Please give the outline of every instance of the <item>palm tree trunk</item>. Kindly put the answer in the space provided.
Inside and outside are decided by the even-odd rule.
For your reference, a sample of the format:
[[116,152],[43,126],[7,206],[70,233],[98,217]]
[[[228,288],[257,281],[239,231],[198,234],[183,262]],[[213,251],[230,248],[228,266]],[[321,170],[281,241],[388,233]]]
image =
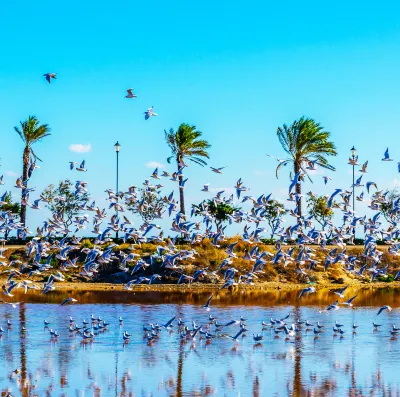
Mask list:
[[[28,178],[28,172],[29,162],[30,150],[29,146],[26,146],[23,153],[23,170],[22,177],[24,183]],[[24,227],[26,223],[26,205],[24,205],[21,201],[21,205],[20,220]],[[22,189],[21,198],[22,199],[23,190]]]
[[[184,193],[184,189],[183,187],[179,187],[180,203],[180,212],[183,214],[185,214],[185,210]],[[179,181],[179,185],[181,185],[183,178],[183,176],[181,175],[178,177]]]
[[[180,210],[181,214],[185,214],[185,207],[184,194],[184,190],[183,186],[181,187],[183,179],[183,176],[181,175],[178,176],[179,183],[179,187],[180,203]],[[179,166],[181,162],[179,157],[177,157],[177,161],[178,169],[179,171]]]
[[[301,184],[299,183],[297,183],[295,187],[296,194],[299,195],[298,206],[298,214],[301,218],[302,214],[302,208],[301,189]],[[297,174],[301,169],[301,165],[297,162],[295,160],[294,165],[294,173]]]

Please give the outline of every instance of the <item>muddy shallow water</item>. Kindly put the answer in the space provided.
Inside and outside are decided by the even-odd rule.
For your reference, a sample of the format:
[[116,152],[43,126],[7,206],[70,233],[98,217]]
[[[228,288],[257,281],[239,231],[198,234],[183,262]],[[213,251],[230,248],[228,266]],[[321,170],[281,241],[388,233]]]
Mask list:
[[[251,396],[385,395],[400,395],[400,381],[398,373],[400,357],[400,340],[390,333],[393,324],[400,325],[400,290],[391,288],[353,290],[349,288],[345,293],[346,298],[357,295],[354,308],[343,308],[327,313],[319,313],[338,297],[327,289],[297,300],[298,291],[224,291],[216,293],[211,303],[211,311],[207,313],[202,307],[210,292],[197,293],[189,290],[178,292],[144,292],[103,291],[71,293],[67,291],[54,292],[47,295],[31,294],[14,296],[13,301],[25,301],[14,309],[9,305],[0,305],[0,325],[4,330],[0,339],[0,389],[5,396],[8,390],[12,396]],[[159,340],[149,345],[144,337],[143,325],[156,322],[162,324],[174,316],[181,317],[190,329],[193,321],[207,329],[210,313],[221,323],[246,317],[246,336],[235,343],[227,336],[237,334],[238,324],[227,327],[210,341],[197,337],[195,341],[181,341],[176,326],[170,331],[161,331]],[[316,337],[312,328],[303,324],[295,336],[289,338],[270,327],[263,328],[260,322],[283,317],[289,314],[288,325],[307,320],[314,325],[319,321],[325,331]],[[84,319],[90,321],[92,314],[110,323],[106,331],[94,331],[94,339],[86,342],[78,333],[69,332],[70,316],[80,327]],[[67,296],[73,296],[80,300],[78,304],[60,307],[59,303]],[[335,335],[332,330],[335,320],[343,325],[344,335]],[[392,306],[394,310],[377,315],[377,308],[385,303]],[[256,344],[252,338],[252,333],[263,333],[263,342]],[[124,343],[122,335],[125,330],[132,335],[128,343]],[[50,327],[61,335],[56,340],[50,337]],[[353,323],[358,324],[357,333],[353,334]],[[49,328],[44,327],[44,319],[50,321]],[[381,324],[378,330],[374,329],[373,322]],[[117,319],[121,316],[124,320],[122,326]],[[217,334],[211,324],[210,333]]]

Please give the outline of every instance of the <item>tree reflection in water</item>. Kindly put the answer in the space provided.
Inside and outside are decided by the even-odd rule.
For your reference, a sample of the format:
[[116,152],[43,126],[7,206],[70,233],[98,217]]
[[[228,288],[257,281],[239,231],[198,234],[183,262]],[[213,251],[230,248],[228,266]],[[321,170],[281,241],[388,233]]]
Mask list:
[[[0,383],[1,397],[10,389],[13,396],[70,396],[86,394],[94,396],[130,396],[137,395],[178,396],[247,395],[334,396],[338,395],[361,396],[370,392],[376,395],[399,395],[399,382],[396,372],[400,358],[400,343],[387,332],[397,319],[395,310],[378,318],[384,324],[380,332],[374,332],[371,322],[376,314],[375,308],[342,309],[333,314],[319,314],[315,307],[292,306],[252,306],[254,296],[245,297],[246,306],[219,304],[214,305],[212,314],[221,322],[237,319],[243,314],[247,317],[248,335],[234,345],[231,339],[222,337],[207,342],[198,338],[196,342],[180,340],[176,328],[172,334],[162,330],[161,339],[148,346],[141,327],[149,321],[161,323],[175,315],[183,318],[189,327],[192,319],[199,324],[207,324],[208,314],[197,305],[177,304],[148,305],[82,304],[65,308],[53,305],[21,304],[16,310],[7,305],[0,305],[0,323],[3,327],[8,319],[14,324],[0,339]],[[322,321],[325,325],[325,332],[315,341],[312,329],[308,334],[304,329],[294,338],[286,341],[284,335],[276,336],[274,330],[264,330],[264,340],[255,346],[250,335],[261,331],[261,321],[272,318],[281,318],[290,312],[289,325],[299,320]],[[109,331],[97,332],[94,341],[83,342],[82,337],[69,332],[69,315],[80,321],[90,318],[92,312],[112,322]],[[49,330],[43,330],[43,319],[50,315],[51,324],[61,335],[59,341],[50,340]],[[336,319],[345,324],[346,333],[343,338],[332,336],[331,326]],[[124,329],[134,335],[128,344],[123,344],[122,335]],[[358,335],[351,335],[353,321],[359,325]],[[371,298],[364,295],[364,301],[379,302],[380,296]],[[124,326],[120,328],[117,320],[121,314],[124,318]],[[237,327],[233,326],[223,331],[232,335]],[[397,294],[390,299],[397,301]],[[20,331],[24,327],[28,328],[26,332]]]

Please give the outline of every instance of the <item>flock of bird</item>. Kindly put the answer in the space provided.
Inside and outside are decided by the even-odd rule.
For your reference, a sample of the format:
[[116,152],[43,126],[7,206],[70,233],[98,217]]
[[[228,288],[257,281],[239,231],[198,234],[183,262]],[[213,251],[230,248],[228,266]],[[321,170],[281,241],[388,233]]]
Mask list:
[[[106,190],[111,215],[108,219],[107,210],[82,199],[79,210],[83,213],[74,217],[72,225],[67,226],[61,214],[54,213],[33,231],[19,223],[16,215],[9,211],[0,212],[0,233],[8,234],[15,232],[20,239],[33,238],[26,243],[26,260],[6,260],[3,254],[5,248],[0,250],[0,267],[10,274],[2,288],[4,293],[11,298],[14,288],[22,288],[26,292],[33,289],[39,290],[44,294],[54,290],[57,282],[65,280],[64,273],[72,269],[80,269],[80,275],[88,279],[94,279],[101,266],[116,261],[121,271],[131,275],[131,279],[124,287],[129,290],[142,283],[162,282],[165,276],[176,278],[177,284],[209,280],[220,283],[221,289],[241,284],[253,284],[262,274],[265,266],[293,266],[299,279],[305,282],[315,269],[323,267],[324,271],[337,264],[356,277],[366,278],[368,273],[371,281],[388,275],[388,264],[381,263],[383,251],[378,248],[377,241],[382,240],[389,246],[388,253],[394,256],[400,255],[399,230],[396,223],[400,213],[400,199],[395,200],[385,215],[388,220],[386,227],[382,221],[382,206],[389,203],[388,192],[377,189],[377,183],[370,181],[366,183],[367,192],[370,196],[370,209],[376,213],[371,217],[357,216],[351,207],[352,190],[336,189],[330,196],[326,196],[328,205],[333,211],[342,211],[343,221],[339,227],[329,219],[321,230],[316,227],[312,215],[299,215],[299,203],[302,195],[293,192],[295,185],[304,181],[304,173],[298,172],[289,185],[288,200],[296,206],[285,215],[285,210],[276,207],[277,215],[273,223],[273,233],[276,238],[276,252],[261,251],[258,246],[266,229],[263,225],[268,214],[268,207],[272,202],[271,194],[254,197],[246,195],[249,190],[240,178],[234,186],[236,198],[240,204],[250,203],[250,210],[237,209],[227,216],[227,224],[244,224],[240,239],[249,246],[243,257],[249,264],[249,268],[244,270],[235,268],[235,260],[240,256],[234,251],[238,241],[226,246],[225,257],[214,272],[205,267],[196,269],[193,274],[185,274],[185,265],[196,258],[196,245],[206,238],[217,248],[226,240],[226,224],[217,221],[216,216],[210,209],[210,200],[192,208],[190,217],[180,212],[178,202],[174,197],[174,191],[162,198],[163,205],[154,212],[152,221],[142,223],[136,228],[127,214],[130,206],[136,203],[139,213],[148,209],[149,203],[144,196],[156,196],[163,186],[159,181],[162,177],[178,183],[178,189],[183,189],[187,180],[183,177],[186,164],[180,163],[177,171],[171,174],[164,170],[160,176],[157,167],[143,185],[143,197],[136,186],[130,186],[127,191]],[[27,187],[26,181],[18,178],[14,187],[22,190],[22,204],[34,210],[41,210],[40,203],[48,204],[49,198],[42,194],[32,202],[29,197],[36,189]],[[355,229],[359,224],[365,229],[364,252],[360,256],[347,254],[347,246],[354,244]],[[75,235],[91,225],[91,233],[96,235],[93,248],[81,247],[81,238]],[[235,205],[235,199],[233,194],[226,198],[223,189],[210,199],[217,205],[221,203]],[[121,241],[132,243],[128,252],[118,251],[111,237],[116,232],[121,233]],[[163,229],[155,221],[168,217],[172,220],[169,232],[175,233],[175,237],[165,238]],[[89,191],[86,181],[76,180],[74,194],[78,199]],[[139,255],[135,248],[146,242],[154,243],[154,252],[150,255]],[[83,160],[80,165],[70,161],[70,169],[83,173],[88,171]],[[41,287],[31,281],[32,276],[50,274]],[[176,242],[177,237],[182,238],[191,248],[181,250]],[[294,225],[283,227],[287,215],[295,220]],[[211,168],[212,173],[222,174],[225,167]],[[37,166],[33,162],[29,167],[29,179]],[[326,256],[324,260],[315,259],[318,251]],[[354,187],[363,187],[361,176],[355,183]],[[315,287],[309,287],[300,296],[315,291]],[[7,191],[0,198],[0,205],[6,202]],[[363,192],[355,198],[359,201],[366,201]],[[389,154],[386,150],[383,161],[391,161]],[[359,172],[367,173],[367,161]],[[200,191],[210,193],[208,183]],[[66,197],[56,196],[52,200],[63,201]],[[315,169],[315,163],[304,165],[309,169]],[[350,164],[357,165],[357,159],[350,159]],[[328,242],[335,247],[328,249]],[[394,277],[398,280],[400,270]],[[93,213],[92,221],[88,213]],[[199,216],[201,221],[193,220]],[[1,176],[0,183],[5,185]]]
[[[183,177],[187,164],[181,162],[175,172],[160,171],[156,168],[140,189],[132,185],[125,191],[106,190],[108,209],[81,199],[80,212],[69,226],[64,222],[63,214],[54,213],[33,231],[22,225],[11,211],[0,211],[0,234],[8,235],[14,231],[21,240],[32,237],[26,244],[26,256],[24,260],[6,259],[3,254],[6,247],[0,248],[0,267],[9,275],[2,289],[6,296],[12,298],[15,289],[37,290],[44,294],[55,290],[57,282],[65,281],[65,273],[73,269],[79,269],[79,274],[89,280],[94,279],[102,266],[111,263],[118,263],[119,269],[132,279],[125,284],[126,290],[131,290],[140,284],[162,283],[165,277],[175,278],[178,284],[209,280],[219,283],[221,290],[241,284],[253,284],[262,274],[265,266],[293,266],[299,280],[306,281],[315,269],[322,267],[325,271],[334,266],[340,266],[355,277],[366,278],[369,273],[371,281],[388,275],[388,264],[382,263],[383,251],[378,249],[377,240],[383,240],[388,247],[389,255],[400,256],[399,228],[397,222],[400,216],[400,199],[390,202],[389,191],[379,190],[375,181],[362,182],[368,171],[368,161],[358,164],[358,157],[348,159],[351,166],[360,166],[361,175],[351,188],[367,188],[354,198],[358,201],[369,201],[369,209],[375,213],[372,217],[358,216],[351,206],[352,189],[335,189],[326,199],[330,209],[342,213],[342,225],[334,225],[333,221],[327,220],[323,228],[318,228],[312,215],[300,215],[300,203],[303,195],[296,193],[295,185],[304,183],[306,172],[317,168],[319,161],[306,161],[290,182],[287,200],[295,206],[289,211],[276,207],[277,216],[273,221],[273,234],[276,239],[276,252],[261,251],[258,245],[262,240],[269,207],[273,203],[271,193],[253,197],[240,177],[233,187],[235,192],[228,197],[223,189],[200,205],[192,207],[190,215],[180,212],[174,190],[162,199],[163,204],[154,212],[152,221],[141,223],[137,228],[127,214],[130,206],[136,203],[139,213],[147,211],[150,204],[146,197],[156,196],[163,186],[160,180],[165,177],[176,183],[178,190],[184,189],[188,179]],[[191,274],[185,273],[186,265],[196,258],[196,245],[208,238],[213,246],[220,248],[227,238],[226,231],[227,225],[217,221],[215,212],[210,209],[210,203],[250,205],[249,210],[235,209],[227,218],[227,223],[244,225],[240,238],[248,247],[243,257],[250,265],[246,270],[235,268],[235,261],[240,256],[235,250],[236,242],[230,244],[224,251],[226,255],[214,272],[207,267],[198,268]],[[17,179],[14,187],[22,191],[21,204],[35,210],[41,210],[40,203],[49,204],[49,198],[43,194],[34,200],[29,199],[36,189],[28,187],[22,177]],[[354,244],[355,229],[360,226],[364,229],[364,251],[360,256],[347,254],[347,246]],[[210,339],[213,335],[209,327],[193,325],[191,330],[179,322],[181,337],[193,337],[199,333]],[[81,238],[76,236],[90,225],[95,238],[93,248],[82,247]],[[296,331],[296,323],[289,327],[283,319],[272,322],[276,331],[290,335]],[[121,233],[123,243],[132,243],[128,252],[119,250],[111,237],[116,232]],[[88,192],[87,181],[76,180],[74,194],[78,199]],[[165,238],[163,229],[155,221],[166,218],[171,218],[170,232],[176,236]],[[147,331],[147,338],[156,338],[159,330],[172,327],[173,319],[164,326],[153,325]],[[138,246],[147,242],[154,243],[154,252],[150,255],[141,255],[136,252]],[[341,305],[352,307],[355,296],[341,303],[336,300],[325,311],[338,310]],[[84,159],[79,165],[75,162],[69,162],[69,170],[84,173],[88,171]],[[316,291],[314,285],[301,290],[299,299]],[[94,337],[91,330],[74,328],[86,338]],[[181,249],[177,243],[178,236],[190,245],[191,249]],[[38,167],[33,159],[28,170],[28,180]],[[240,328],[235,340],[246,331],[243,320],[236,322]],[[34,284],[32,276],[48,277],[41,285]],[[145,120],[157,115],[151,106],[145,113]],[[210,167],[212,173],[222,175],[225,167]],[[388,162],[393,161],[387,148],[381,161]],[[56,73],[45,73],[45,78],[49,83],[56,78]],[[385,212],[386,224],[382,220],[382,209],[389,204],[390,208]],[[128,88],[126,98],[132,99],[138,97]],[[199,191],[210,194],[209,184],[205,184]],[[0,205],[6,203],[7,191],[0,196]],[[69,298],[60,305],[76,303],[75,299]],[[321,261],[315,258],[317,251],[326,257]],[[284,227],[287,218],[295,220],[292,225]],[[218,331],[226,326],[213,322]],[[329,183],[331,177],[323,176],[325,185]],[[61,195],[52,200],[61,201],[67,199]],[[342,327],[336,324],[335,329],[342,334]],[[105,322],[98,322],[97,327],[106,327]],[[317,325],[314,331],[317,335],[321,328]],[[204,307],[209,308],[212,296]],[[388,305],[380,310],[391,310]],[[5,184],[0,176],[0,186]],[[316,197],[311,191],[306,195]],[[129,334],[124,334],[125,339],[129,340]],[[400,277],[399,270],[394,279]],[[277,159],[281,163],[288,161]]]
[[[158,114],[154,112],[154,106],[149,107],[144,113],[145,120],[147,120],[151,118],[151,117],[158,116]],[[55,73],[46,73],[43,75],[49,84],[50,84],[52,80],[57,78],[57,74]],[[127,88],[127,95],[124,97],[130,99],[137,98],[137,95],[133,93],[133,88],[129,88],[128,90]]]
[[[213,339],[227,338],[238,344],[240,339],[244,338],[249,330],[246,324],[247,319],[241,316],[237,319],[221,322],[210,313],[207,318],[198,323],[194,319],[188,326],[182,318],[173,317],[164,322],[150,322],[143,325],[143,339],[150,344],[157,341],[161,336],[162,331],[172,332],[176,329],[180,340],[187,341],[206,340],[209,344]],[[272,318],[268,321],[261,321],[261,332],[253,333],[252,338],[257,345],[262,342],[265,336],[265,332],[269,330],[274,337],[284,336],[286,340],[290,340],[303,330],[307,332],[312,331],[316,338],[325,331],[328,326],[319,321],[312,323],[307,320],[294,319],[289,324],[289,319],[295,317],[292,312],[281,318]],[[96,317],[92,314],[89,320],[76,321],[73,317],[69,317],[69,323],[68,330],[70,335],[81,337],[83,341],[92,341],[109,328],[118,324],[107,321],[100,316]],[[58,340],[60,333],[52,328],[50,322],[46,318],[43,322],[45,328],[49,333],[50,340]],[[333,335],[344,337],[346,332],[345,325],[336,321],[332,327]],[[390,330],[391,337],[397,337],[400,332],[400,328],[393,324]],[[128,343],[133,335],[124,329],[122,336],[124,343]],[[380,308],[375,316],[379,316],[382,312],[393,310],[390,306],[385,305]],[[212,295],[202,307],[206,312],[210,312],[211,308],[210,304]],[[326,310],[319,311],[322,313],[338,309],[337,303],[329,306]],[[118,321],[120,330],[124,328],[124,319],[119,316]],[[382,325],[373,321],[373,330],[378,331]],[[354,336],[357,332],[358,325],[353,323],[351,330]],[[5,329],[10,330],[14,324],[8,319]],[[341,304],[352,306],[353,297]],[[342,297],[346,287],[338,291],[332,291]],[[61,305],[77,301],[74,299],[68,298]],[[6,331],[0,325],[0,339]],[[28,330],[23,325],[19,332],[24,333]],[[5,303],[15,307],[19,304]],[[235,326],[236,330],[231,332]]]

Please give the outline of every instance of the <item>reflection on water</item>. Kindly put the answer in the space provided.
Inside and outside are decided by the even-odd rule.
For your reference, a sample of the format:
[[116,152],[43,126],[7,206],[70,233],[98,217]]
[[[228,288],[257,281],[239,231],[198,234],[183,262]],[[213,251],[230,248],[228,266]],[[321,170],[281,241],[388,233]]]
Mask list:
[[[323,396],[400,395],[400,381],[397,374],[400,357],[400,340],[390,334],[390,329],[398,320],[397,310],[376,317],[377,309],[374,305],[389,304],[395,308],[400,295],[397,291],[381,290],[373,291],[358,291],[358,305],[353,309],[343,308],[330,314],[320,314],[316,306],[297,306],[294,293],[264,293],[259,297],[252,293],[237,295],[226,293],[214,302],[211,312],[220,322],[247,317],[248,334],[235,345],[232,340],[222,337],[212,340],[181,341],[177,332],[162,331],[160,340],[149,345],[143,336],[142,326],[150,322],[163,323],[175,315],[183,318],[189,327],[193,319],[199,324],[208,323],[208,314],[199,305],[204,302],[204,296],[191,296],[196,304],[188,304],[184,294],[179,294],[182,303],[160,303],[165,296],[158,292],[150,303],[114,304],[108,292],[79,295],[80,302],[94,302],[95,297],[106,303],[98,304],[90,303],[64,307],[40,303],[25,303],[14,309],[8,305],[0,305],[0,325],[5,329],[0,339],[0,396],[6,396],[8,392],[13,396],[240,396],[288,395],[293,396]],[[289,323],[307,320],[312,323],[319,321],[325,326],[325,332],[316,338],[312,329],[307,330],[305,326],[290,341],[270,328],[262,330],[260,321],[283,317],[291,313]],[[111,323],[109,330],[96,332],[95,340],[85,342],[79,335],[69,332],[69,318],[73,317],[80,326],[84,319],[89,320],[92,314],[100,317]],[[336,296],[326,291],[321,294],[311,295],[303,300],[323,307]],[[336,320],[342,323],[346,332],[343,337],[333,335],[332,326]],[[49,327],[61,333],[58,340],[50,340],[49,330],[44,328],[43,319],[50,321]],[[264,341],[254,345],[251,335],[263,331]],[[128,343],[123,343],[122,333],[127,330],[132,336]],[[58,303],[63,296],[55,294],[47,296]],[[133,296],[122,293],[132,299],[144,299],[140,292]],[[383,324],[379,331],[374,330],[373,321]],[[358,323],[357,335],[352,333],[352,323]],[[238,326],[227,329],[229,334],[234,334]],[[118,322],[119,316],[123,317],[124,323],[121,327]],[[7,328],[7,319],[13,324]]]

